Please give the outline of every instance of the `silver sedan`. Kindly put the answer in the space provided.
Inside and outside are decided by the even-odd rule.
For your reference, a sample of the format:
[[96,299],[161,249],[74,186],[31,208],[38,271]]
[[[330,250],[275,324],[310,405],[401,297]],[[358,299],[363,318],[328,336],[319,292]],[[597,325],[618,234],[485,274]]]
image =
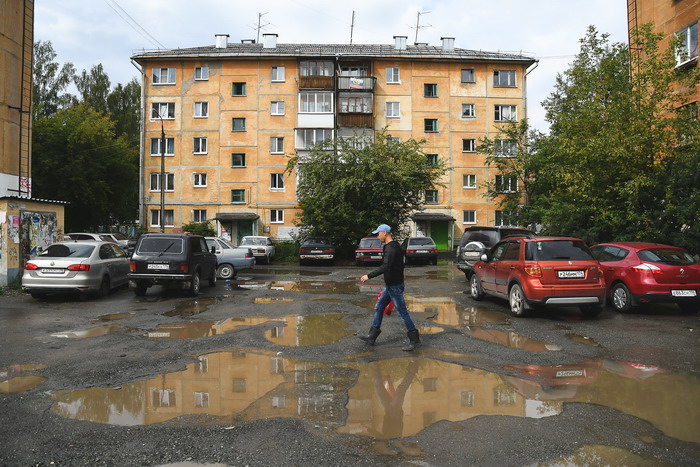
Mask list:
[[26,263],[22,279],[22,288],[36,299],[50,294],[67,293],[93,294],[99,297],[107,295],[111,289],[128,283],[129,259],[126,253],[117,245],[111,242],[77,241],[68,241],[53,244]]

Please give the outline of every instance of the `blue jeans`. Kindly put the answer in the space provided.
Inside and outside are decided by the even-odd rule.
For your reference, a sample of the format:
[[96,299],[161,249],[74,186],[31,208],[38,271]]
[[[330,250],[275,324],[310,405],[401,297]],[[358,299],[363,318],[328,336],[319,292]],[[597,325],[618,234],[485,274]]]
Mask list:
[[394,304],[395,308],[403,322],[408,332],[416,330],[416,328],[408,312],[403,295],[404,291],[404,284],[398,284],[400,285],[386,286],[376,304],[374,318],[372,326],[376,328],[380,328],[384,314],[384,310],[391,300]]

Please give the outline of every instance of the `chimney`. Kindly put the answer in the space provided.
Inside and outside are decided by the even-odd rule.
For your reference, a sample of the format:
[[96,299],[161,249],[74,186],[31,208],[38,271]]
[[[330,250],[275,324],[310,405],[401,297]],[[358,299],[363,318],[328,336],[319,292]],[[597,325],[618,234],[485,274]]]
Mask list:
[[275,48],[277,47],[277,40],[278,34],[270,33],[266,33],[264,34],[263,35],[263,47],[264,49]]
[[454,49],[454,43],[455,39],[452,37],[441,37],[442,43],[442,47],[444,51],[453,51]]
[[393,36],[395,40],[395,49],[398,50],[406,50],[407,36]]
[[229,35],[227,34],[217,34],[215,35],[216,43],[215,47],[218,49],[226,49],[228,44],[228,39]]

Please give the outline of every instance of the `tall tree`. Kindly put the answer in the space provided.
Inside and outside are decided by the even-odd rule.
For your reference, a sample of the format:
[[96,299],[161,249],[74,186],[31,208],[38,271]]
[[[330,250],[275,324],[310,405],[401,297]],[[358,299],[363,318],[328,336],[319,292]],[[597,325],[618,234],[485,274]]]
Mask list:
[[57,56],[50,41],[38,41],[34,46],[33,83],[33,115],[35,119],[41,116],[46,117],[67,106],[72,102],[74,97],[65,91],[73,80],[75,69],[72,63],[68,62],[61,66],[55,60]]
[[315,146],[308,155],[295,155],[288,161],[287,174],[297,169],[299,173],[297,191],[298,203],[301,210],[297,223],[306,228],[308,234],[324,234],[332,237],[341,253],[348,254],[356,244],[357,240],[381,223],[390,224],[397,232],[407,222],[411,213],[423,207],[425,191],[440,185],[440,180],[447,170],[443,161],[431,163],[421,149],[422,141],[411,140],[399,142],[387,142],[386,132],[378,132],[374,143],[366,143],[359,137],[340,139],[331,144]]
[[108,76],[104,70],[102,64],[98,64],[93,66],[89,72],[83,70],[81,74],[74,77],[75,84],[80,94],[81,102],[89,104],[96,110],[102,112],[107,112],[108,103],[108,98],[110,91],[111,84]]
[[135,77],[131,81],[124,86],[120,83],[112,90],[107,98],[107,110],[116,124],[115,131],[117,135],[125,135],[130,144],[137,148],[139,143],[140,135],[141,111],[141,86]]

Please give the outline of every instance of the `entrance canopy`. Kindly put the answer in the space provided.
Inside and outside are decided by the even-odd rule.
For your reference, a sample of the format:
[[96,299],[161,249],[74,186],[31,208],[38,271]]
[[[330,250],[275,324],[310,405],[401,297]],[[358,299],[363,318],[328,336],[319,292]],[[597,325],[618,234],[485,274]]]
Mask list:
[[244,221],[246,220],[251,221],[259,219],[259,215],[253,212],[235,212],[231,213],[217,213],[214,219],[220,221]]
[[453,217],[447,214],[441,213],[419,212],[412,215],[411,219],[414,221],[456,221]]

